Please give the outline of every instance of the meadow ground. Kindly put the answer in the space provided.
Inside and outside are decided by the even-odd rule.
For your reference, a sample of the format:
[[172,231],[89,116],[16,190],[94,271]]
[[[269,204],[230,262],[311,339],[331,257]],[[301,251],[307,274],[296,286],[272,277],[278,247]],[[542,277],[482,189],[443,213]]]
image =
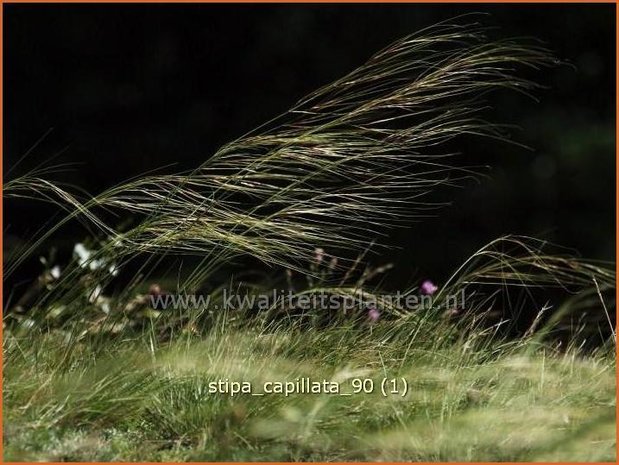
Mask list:
[[[202,336],[182,336],[161,344],[148,333],[136,338],[85,338],[78,342],[55,332],[5,336],[4,395],[4,452],[6,461],[212,461],[216,460],[309,461],[615,461],[615,366],[614,347],[584,354],[575,347],[557,351],[532,338],[509,342],[498,338],[489,330],[470,330],[428,314],[397,321],[303,329],[293,325],[267,326],[239,324],[222,318]],[[342,393],[351,392],[366,379],[365,391],[347,396],[332,394],[272,394],[262,395],[209,393],[209,383],[217,380],[247,381],[257,393],[267,381],[292,381],[300,377],[338,382]],[[382,395],[380,385],[383,378],[404,378],[409,386],[406,395]]]

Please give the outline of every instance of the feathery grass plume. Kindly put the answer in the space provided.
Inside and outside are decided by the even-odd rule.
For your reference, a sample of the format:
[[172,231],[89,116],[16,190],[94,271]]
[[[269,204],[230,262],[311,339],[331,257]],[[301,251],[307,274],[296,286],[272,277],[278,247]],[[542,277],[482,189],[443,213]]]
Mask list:
[[[310,257],[315,247],[360,250],[392,226],[413,217],[422,216],[434,205],[423,197],[438,187],[452,186],[473,175],[469,170],[451,166],[440,145],[461,134],[473,134],[501,138],[499,128],[479,119],[483,95],[492,90],[506,88],[527,93],[537,85],[516,75],[517,68],[550,66],[556,62],[544,48],[509,40],[489,41],[484,36],[485,29],[476,23],[444,22],[407,36],[372,56],[364,65],[299,101],[291,110],[247,135],[226,145],[192,173],[144,177],[119,185],[82,204],[65,198],[81,213],[106,232],[117,247],[107,252],[133,256],[136,252],[201,254],[215,260],[248,253],[266,263],[297,268]],[[140,225],[124,233],[114,232],[96,216],[97,207],[142,217]]]
[[[398,321],[414,332],[421,320],[439,317],[437,324],[441,329],[432,334],[470,333],[484,328],[501,326],[502,333],[542,339],[550,333],[564,332],[571,339],[581,341],[588,337],[600,343],[615,342],[615,273],[610,263],[590,261],[576,257],[568,251],[547,242],[526,236],[508,235],[493,240],[474,253],[438,288],[438,292],[424,303],[421,297],[424,291],[421,287],[413,287],[402,293],[399,300],[385,294],[380,286],[374,286],[361,282],[320,283],[298,291],[297,295],[324,294],[355,302],[355,309],[369,308],[375,305],[392,320]],[[417,307],[412,309],[405,306],[404,301],[411,296],[416,297]],[[294,320],[286,309],[273,308],[275,315],[284,313],[288,319]],[[305,312],[297,317],[306,318]],[[407,330],[402,329],[401,333],[407,334]],[[499,334],[486,333],[494,337]],[[336,315],[341,318],[349,315]]]
[[316,246],[359,249],[388,227],[429,208],[421,198],[436,187],[453,185],[471,173],[453,168],[435,146],[464,133],[500,137],[497,129],[478,119],[481,95],[494,88],[531,89],[536,84],[514,76],[512,68],[520,66],[546,66],[555,62],[544,49],[508,41],[486,42],[480,27],[474,24],[440,24],[402,39],[373,56],[368,62],[341,79],[304,98],[267,128],[226,145],[196,171],[187,176],[163,176],[146,178],[120,188],[106,199],[105,205],[149,215],[143,226],[124,236],[129,247],[147,251],[222,252],[251,254],[267,263],[295,266],[299,258],[308,258]]
[[[34,170],[26,174],[6,181],[3,185],[3,197],[11,199],[21,199],[41,201],[53,204],[68,214],[62,219],[52,218],[41,227],[38,232],[34,234],[34,240],[24,245],[23,249],[13,251],[5,261],[4,272],[5,277],[10,276],[21,263],[44,243],[49,237],[63,226],[72,220],[79,221],[92,237],[98,237],[102,232],[108,235],[117,235],[116,231],[110,227],[95,214],[91,210],[96,202],[94,201],[87,202],[88,194],[75,186],[51,181],[45,177],[65,169],[62,165],[48,167]],[[79,190],[77,194],[71,191]]]
[[[495,239],[477,251],[460,266],[439,292],[436,300],[445,306],[446,295],[465,293],[468,307],[479,313],[492,312],[495,318],[512,323],[519,323],[519,312],[525,312],[534,317],[527,328],[521,328],[521,335],[543,337],[555,330],[568,331],[571,340],[580,332],[581,339],[597,335],[614,344],[616,340],[615,301],[616,275],[611,263],[589,261],[575,257],[567,251],[544,241],[525,236],[509,235]],[[558,299],[561,305],[550,313],[549,309],[557,304]]]

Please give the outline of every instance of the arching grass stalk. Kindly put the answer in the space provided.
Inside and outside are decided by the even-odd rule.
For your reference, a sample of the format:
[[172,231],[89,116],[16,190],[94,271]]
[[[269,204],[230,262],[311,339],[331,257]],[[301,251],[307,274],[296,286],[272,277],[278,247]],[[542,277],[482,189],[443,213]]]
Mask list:
[[[249,254],[268,264],[298,268],[313,252],[315,246],[359,251],[394,225],[425,214],[428,208],[437,206],[425,197],[437,188],[453,186],[473,175],[469,170],[452,166],[440,147],[458,135],[470,134],[502,138],[501,129],[480,119],[485,94],[495,89],[511,89],[526,93],[538,85],[517,76],[517,68],[552,66],[556,62],[544,48],[513,41],[487,41],[479,24],[445,22],[405,37],[371,57],[366,63],[340,79],[312,93],[268,125],[226,145],[190,174],[150,175],[124,183],[84,202],[43,180],[29,177],[25,183],[46,197],[46,189],[74,208],[73,216],[83,216],[110,238],[106,253],[126,257],[141,253],[187,253],[220,258]],[[142,219],[134,228],[122,233],[101,221],[98,210]],[[8,184],[6,195],[19,186]]]

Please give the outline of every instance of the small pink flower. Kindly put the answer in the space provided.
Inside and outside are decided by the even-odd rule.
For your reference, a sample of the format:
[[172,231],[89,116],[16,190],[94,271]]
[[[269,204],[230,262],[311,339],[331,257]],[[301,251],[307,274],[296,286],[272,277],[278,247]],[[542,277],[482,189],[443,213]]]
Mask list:
[[421,285],[420,288],[421,293],[425,295],[433,295],[438,289],[438,288],[433,282],[429,280],[424,280]]
[[368,319],[373,323],[378,321],[380,317],[380,313],[376,308],[372,306],[369,310],[368,313]]
[[324,249],[320,248],[316,248],[314,251],[314,255],[315,261],[317,265],[320,265],[325,255]]
[[164,295],[164,293],[161,288],[159,284],[154,283],[149,286],[149,294],[152,296]]

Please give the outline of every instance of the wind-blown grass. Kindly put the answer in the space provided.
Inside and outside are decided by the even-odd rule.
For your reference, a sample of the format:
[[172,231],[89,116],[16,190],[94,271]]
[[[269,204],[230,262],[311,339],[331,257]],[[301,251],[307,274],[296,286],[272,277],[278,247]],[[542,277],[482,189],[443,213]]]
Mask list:
[[[92,196],[45,179],[50,170],[41,170],[5,182],[5,197],[47,200],[67,211],[4,265],[8,276],[57,232],[80,221],[96,245],[86,258],[75,257],[56,278],[49,269],[39,278],[36,299],[5,309],[5,455],[7,460],[512,460],[615,461],[614,374],[614,267],[577,258],[539,240],[513,235],[497,238],[470,256],[439,289],[431,307],[413,311],[376,300],[381,319],[372,322],[357,314],[327,314],[315,308],[300,314],[291,308],[274,308],[256,315],[249,306],[222,313],[201,307],[165,313],[149,307],[146,292],[151,268],[170,254],[197,255],[202,262],[170,283],[169,292],[196,291],[213,273],[237,257],[250,256],[273,268],[276,284],[301,294],[319,291],[356,299],[360,309],[384,291],[371,280],[389,267],[370,269],[364,255],[391,227],[404,224],[438,206],[430,195],[438,189],[452,187],[475,175],[471,169],[455,167],[444,144],[463,134],[504,139],[501,129],[482,120],[483,98],[497,88],[529,93],[537,84],[519,77],[519,69],[545,67],[557,63],[545,49],[517,41],[488,41],[479,25],[443,23],[399,40],[344,77],[303,98],[286,113],[221,148],[191,173],[144,175]],[[221,378],[262,384],[266,380],[290,381],[302,376],[348,383],[353,379],[405,378],[411,385],[406,397],[383,397],[379,394],[266,396],[208,394],[208,382]],[[124,291],[111,295],[101,291],[129,261],[148,256]],[[207,292],[220,308],[223,288],[259,293],[274,287],[274,282],[232,280]],[[466,294],[466,307],[451,308],[448,295]],[[334,254],[328,264],[315,258],[317,246]],[[308,284],[291,284],[291,270]],[[357,253],[357,260],[345,260],[346,251]],[[119,228],[120,220],[129,218],[132,226]],[[412,286],[404,295],[420,292]]]
[[[484,95],[495,89],[512,89],[527,93],[537,85],[516,75],[516,68],[548,66],[557,62],[542,48],[510,41],[486,41],[479,25],[444,23],[404,38],[371,57],[366,64],[299,101],[293,108],[264,126],[226,145],[190,174],[147,176],[120,185],[83,202],[44,181],[30,178],[6,187],[8,196],[19,186],[46,195],[52,190],[111,238],[106,254],[133,254],[137,252],[186,253],[208,254],[210,260],[242,254],[254,256],[269,264],[297,267],[310,259],[315,247],[361,250],[390,227],[418,214],[425,214],[432,203],[423,198],[435,188],[453,186],[474,174],[449,164],[449,154],[441,154],[441,144],[466,133],[501,138],[500,129],[480,119]],[[123,234],[104,224],[95,211],[102,209],[128,213],[144,220]]]

